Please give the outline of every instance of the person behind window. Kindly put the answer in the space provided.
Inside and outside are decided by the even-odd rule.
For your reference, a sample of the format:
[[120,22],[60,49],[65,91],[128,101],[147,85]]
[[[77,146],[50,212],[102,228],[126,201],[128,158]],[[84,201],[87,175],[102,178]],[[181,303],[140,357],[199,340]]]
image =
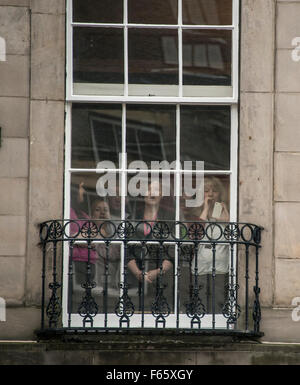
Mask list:
[[[115,303],[115,298],[120,296],[120,245],[110,242],[115,232],[114,221],[111,222],[111,214],[109,202],[106,198],[97,198],[93,201],[91,210],[92,214],[92,220],[97,226],[99,230],[99,237],[101,237],[109,243],[97,243],[95,248],[98,256],[96,265],[97,269],[97,278],[98,286],[104,290],[107,284],[108,307],[107,311],[113,311]],[[113,302],[108,298],[114,297]]]
[[[137,218],[147,222],[153,227],[154,223],[158,220],[162,220],[166,219],[166,214],[160,205],[162,200],[161,187],[161,183],[157,181],[148,183],[148,190],[147,194],[144,198],[144,207],[142,211],[138,211]],[[132,258],[128,264],[129,269],[131,270],[138,280],[142,281],[142,271],[138,265],[136,259]],[[145,271],[144,276],[145,281],[149,283],[153,283],[156,279],[160,271],[160,267],[156,267],[156,268]],[[151,230],[149,226],[144,222],[142,227],[138,226],[138,237],[142,239],[151,239]],[[172,262],[168,259],[164,259],[162,263],[162,275],[172,267]]]
[[[86,191],[84,187],[84,182],[79,182],[77,194],[73,194],[71,204],[72,202],[72,206],[70,209],[70,218],[72,221],[70,225],[71,231],[71,235],[76,236],[76,239],[80,240],[85,239],[81,234],[84,229],[83,227],[86,222],[90,220],[90,216],[87,214],[87,210]],[[86,242],[79,244],[75,244],[73,250],[73,260],[78,267],[79,265],[83,266],[78,269],[81,271],[85,271],[86,269],[85,263],[89,261],[91,265],[95,263],[97,256],[93,246],[89,252]],[[91,266],[91,267],[93,271],[93,265]]]
[[[81,243],[75,243],[72,252],[72,257],[74,269],[74,273],[73,284],[75,281],[75,291],[72,295],[72,305],[73,303],[72,311],[77,312],[82,299],[83,291],[82,284],[88,281],[93,281],[95,278],[95,264],[98,257],[93,244],[89,250],[87,242],[83,242]],[[73,191],[71,198],[70,219],[71,219],[70,228],[70,235],[75,237],[78,241],[86,239],[82,234],[84,230],[84,224],[91,220],[86,210],[88,206],[87,204],[86,193],[83,180],[79,184],[77,189]]]
[[[193,208],[186,208],[181,210],[186,220],[205,222],[204,226],[207,233],[202,240],[208,243],[198,243],[197,260],[195,257],[195,253],[193,253],[193,259],[191,265],[191,283],[193,286],[195,274],[198,276],[198,284],[204,289],[204,299],[202,294],[202,299],[208,313],[212,312],[212,284],[213,262],[213,251],[210,239],[218,239],[218,243],[225,239],[223,235],[219,238],[221,230],[223,232],[225,225],[221,222],[228,222],[230,218],[225,196],[225,189],[219,178],[208,176],[204,178],[204,201],[199,207]],[[229,268],[229,246],[225,244],[220,244],[216,243],[215,252],[215,312],[221,312],[227,297],[228,274]],[[186,226],[192,230],[192,222]],[[199,293],[203,293],[202,289]]]
[[[166,248],[161,252],[159,245],[146,243],[146,248],[143,248],[139,245],[129,247],[129,261],[127,266],[139,283],[139,288],[138,292],[139,298],[139,305],[144,300],[146,311],[148,306],[151,306],[156,297],[159,284],[159,275],[161,279],[173,268],[173,257],[168,254],[172,253]],[[162,221],[167,219],[168,215],[162,204],[163,199],[161,182],[157,181],[149,181],[147,193],[143,201],[142,207],[137,210],[137,218],[136,236],[142,240],[149,240],[154,239],[149,224],[153,227],[157,221]],[[146,289],[142,295],[142,287],[144,282]],[[165,280],[169,279],[166,275]],[[167,289],[171,288],[170,284]],[[144,295],[144,298],[140,297]]]
[[[211,223],[206,225],[207,236],[213,239],[217,239],[220,234],[220,229],[212,223],[214,222],[229,222],[229,212],[225,200],[225,189],[220,179],[213,177],[205,177],[204,184],[204,204],[201,206],[200,221],[207,221]],[[229,246],[225,244],[216,244],[215,251],[215,312],[220,314],[227,299],[228,271],[229,271]],[[203,285],[206,296],[206,308],[208,312],[212,312],[212,294],[213,252],[211,244],[201,244],[198,250],[197,263],[198,273],[200,277],[200,285]],[[196,274],[196,264],[194,259],[194,274]],[[225,226],[220,223],[223,232]],[[224,240],[224,235],[218,241]],[[209,238],[205,237],[206,241]]]

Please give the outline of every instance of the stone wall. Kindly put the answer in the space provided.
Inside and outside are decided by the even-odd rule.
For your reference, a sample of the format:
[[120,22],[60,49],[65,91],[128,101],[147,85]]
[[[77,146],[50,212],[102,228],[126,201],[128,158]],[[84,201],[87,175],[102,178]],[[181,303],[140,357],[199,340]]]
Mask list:
[[7,308],[6,317],[8,322],[0,323],[0,338],[17,339],[33,338],[33,332],[39,325],[39,310],[35,307],[40,303],[41,283],[41,253],[38,247],[38,223],[49,218],[61,217],[62,213],[64,142],[65,57],[65,0],[0,0],[0,36],[6,40],[6,61],[0,61],[0,125],[2,129],[2,145],[0,149],[0,161],[1,165],[0,176],[2,188],[0,194],[0,224],[1,231],[0,254],[0,296],[6,300]]
[[[123,371],[135,365],[151,365],[154,370],[155,366],[164,365],[174,370],[174,365],[191,365],[190,369],[195,371],[193,378],[198,379],[203,377],[203,369],[194,367],[204,365],[300,365],[300,346],[293,344],[253,344],[244,342],[239,344],[228,341],[219,342],[207,341],[202,343],[193,336],[171,339],[160,336],[156,338],[137,336],[130,337],[122,336],[116,338],[104,336],[89,343],[72,342],[38,343],[31,342],[25,343],[8,342],[0,344],[0,365],[100,365],[98,376],[100,380],[117,365],[125,365],[125,369],[120,366],[117,370]],[[142,374],[149,375],[150,373],[146,371]],[[140,366],[140,370],[146,369]]]
[[276,47],[275,120],[274,187],[275,238],[274,254],[275,258],[275,273],[274,304],[282,307],[291,306],[292,297],[300,297],[300,240],[299,225],[300,203],[300,135],[299,131],[300,113],[300,61],[293,60],[293,39],[297,36],[300,43],[300,1],[277,1]]

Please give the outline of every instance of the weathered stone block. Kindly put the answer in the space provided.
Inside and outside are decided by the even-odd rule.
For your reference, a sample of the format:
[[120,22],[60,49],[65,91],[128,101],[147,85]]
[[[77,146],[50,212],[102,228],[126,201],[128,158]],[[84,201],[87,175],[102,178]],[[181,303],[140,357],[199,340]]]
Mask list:
[[1,189],[0,190],[0,215],[15,215],[19,216],[22,215],[26,215],[27,211],[27,189],[28,185],[27,179],[23,178],[0,178]]
[[0,151],[0,162],[1,166],[0,171],[0,177],[10,177],[23,178],[28,176],[28,140],[23,138],[2,138],[2,145]]
[[65,12],[65,0],[31,0],[31,9],[33,13],[39,13],[58,14],[64,14]]
[[[40,309],[32,307],[8,307],[6,310],[6,322],[0,322],[0,340],[35,340],[34,330],[40,328],[40,322],[41,314]],[[21,361],[24,364],[29,362],[31,365],[34,362],[40,363],[42,355],[40,351],[37,351],[35,355],[36,360],[32,362],[32,359],[29,357],[26,358],[27,352]],[[16,357],[9,362],[15,362]]]
[[0,257],[0,289],[1,297],[5,299],[6,303],[12,300],[20,301],[24,298],[25,276],[25,257]]
[[28,6],[30,1],[30,0],[0,0],[0,6],[4,5],[13,6],[19,6],[17,7]]
[[[262,311],[261,330],[265,334],[261,341],[279,342],[284,343],[300,343],[300,335],[299,331],[300,325],[300,321],[296,322],[292,320],[292,314],[293,308],[280,308],[282,309],[274,308],[263,308]],[[289,303],[288,306],[292,306]]]
[[275,6],[273,0],[246,0],[241,2],[241,70],[240,85],[242,91],[256,91],[271,92],[273,88],[274,50],[274,24]]
[[29,93],[29,60],[28,56],[18,55],[6,55],[6,61],[0,61],[0,96],[15,96],[28,97]]
[[[262,234],[262,248],[260,251],[260,273],[265,277],[261,284],[262,289],[261,294],[262,303],[266,304],[270,304],[272,300],[272,273],[271,268],[272,264],[273,242],[273,234],[272,230],[273,214],[272,204],[273,194],[273,146],[273,98],[271,94],[255,93],[242,93],[240,105],[241,109],[240,118],[240,152],[239,175],[239,221],[252,223],[263,226],[264,230]],[[240,264],[241,274],[244,275],[244,259],[240,259]]]
[[26,249],[26,231],[27,225],[25,216],[10,216],[0,215],[1,240],[0,247],[0,255],[5,256],[24,256]]
[[29,303],[38,303],[40,299],[41,284],[40,279],[41,255],[41,249],[36,246],[39,241],[39,230],[37,225],[46,220],[63,217],[63,189],[64,147],[64,102],[54,102],[32,101],[31,106],[31,133],[30,156],[30,168],[31,172],[29,184],[29,216],[28,239],[28,247],[30,251],[27,258],[27,290],[26,288],[27,299]]
[[300,36],[299,22],[300,18],[300,3],[289,3],[283,4],[277,3],[277,12],[276,35],[276,44],[277,48],[291,48],[292,46],[291,42],[294,37]]
[[300,270],[300,260],[276,259],[275,262],[275,304],[279,306],[291,306],[292,301],[294,297],[300,297],[300,282],[299,278]]
[[32,99],[41,99],[64,100],[65,78],[65,17],[62,15],[32,14],[32,45],[31,68],[31,91]]
[[279,3],[285,3],[290,2],[288,3],[294,2],[292,3],[300,2],[300,0],[276,0],[278,4]]
[[276,79],[276,92],[300,92],[300,84],[298,80],[300,77],[300,66],[298,61],[294,61],[292,57],[293,49],[277,49]]
[[275,250],[274,248],[275,257],[294,258],[300,258],[300,248],[299,227],[300,207],[300,203],[293,202],[289,203],[285,203],[281,202],[275,204]]
[[29,110],[29,100],[26,98],[0,97],[0,125],[2,128],[2,137],[20,137],[24,138],[28,137]]
[[19,54],[24,55],[28,55],[29,51],[30,28],[29,11],[26,7],[0,7],[0,36],[5,39],[6,43],[6,54],[8,55],[12,54],[13,55]]
[[62,216],[63,177],[64,161],[64,102],[53,102],[33,101],[31,104],[31,131],[30,154],[30,168],[31,172],[30,181],[30,214],[31,218],[38,222]]
[[299,107],[300,103],[300,94],[276,94],[275,115],[275,151],[293,151],[297,152],[300,148],[300,132],[299,128],[300,116],[300,111]]
[[296,201],[300,202],[300,153],[275,153],[275,160],[274,191],[275,201]]

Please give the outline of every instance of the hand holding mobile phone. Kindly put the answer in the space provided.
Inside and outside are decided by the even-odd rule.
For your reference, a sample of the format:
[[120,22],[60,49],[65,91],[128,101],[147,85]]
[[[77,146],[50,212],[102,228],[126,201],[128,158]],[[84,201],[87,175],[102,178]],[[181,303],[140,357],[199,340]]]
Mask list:
[[222,204],[219,202],[215,202],[212,214],[211,216],[216,219],[221,217],[222,212],[223,208]]

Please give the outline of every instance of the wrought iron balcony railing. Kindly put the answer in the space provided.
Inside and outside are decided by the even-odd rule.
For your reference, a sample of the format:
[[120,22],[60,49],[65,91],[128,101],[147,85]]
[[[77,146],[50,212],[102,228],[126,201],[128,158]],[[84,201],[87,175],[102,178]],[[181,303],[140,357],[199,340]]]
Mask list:
[[261,318],[259,276],[259,251],[261,247],[261,227],[249,223],[221,222],[128,221],[53,220],[40,224],[40,238],[43,256],[42,273],[41,333],[70,332],[130,331],[135,330],[153,331],[158,329],[167,331],[195,333],[253,336],[261,336],[260,325]]

